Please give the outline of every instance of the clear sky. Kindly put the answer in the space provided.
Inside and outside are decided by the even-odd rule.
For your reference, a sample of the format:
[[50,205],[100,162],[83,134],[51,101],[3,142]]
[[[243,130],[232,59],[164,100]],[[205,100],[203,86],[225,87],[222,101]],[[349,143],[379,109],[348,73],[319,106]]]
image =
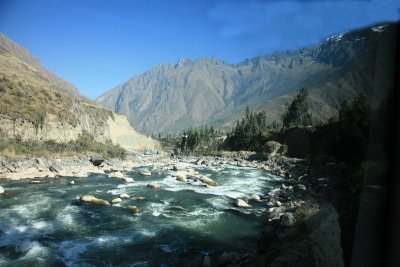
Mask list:
[[230,63],[236,63],[245,59],[283,49],[295,49],[319,42],[326,37],[348,30],[384,21],[397,21],[400,16],[400,0],[265,0],[261,1],[245,0],[113,0],[0,0],[0,31],[29,50],[40,59],[45,67],[77,86],[82,94],[93,99],[134,76],[140,74],[161,63],[175,63],[182,58],[217,57]]

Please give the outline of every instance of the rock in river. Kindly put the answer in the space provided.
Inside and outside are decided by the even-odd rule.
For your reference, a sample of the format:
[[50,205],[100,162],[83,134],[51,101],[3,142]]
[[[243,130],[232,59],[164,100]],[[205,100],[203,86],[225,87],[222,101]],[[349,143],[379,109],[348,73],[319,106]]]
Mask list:
[[96,196],[90,195],[84,195],[79,198],[79,199],[81,202],[94,204],[99,205],[101,205],[106,206],[111,204],[108,201],[101,199],[94,197]]
[[187,181],[186,174],[184,172],[180,171],[179,171],[174,174],[172,175],[175,176],[177,181],[185,182]]
[[170,208],[171,210],[180,211],[184,211],[184,208],[182,206],[176,205],[175,206],[171,206]]
[[213,180],[212,179],[207,177],[208,176],[202,176],[200,179],[201,182],[208,185],[213,186],[218,186],[218,183]]
[[119,198],[124,199],[130,199],[130,196],[128,194],[124,193],[123,193],[119,195]]
[[134,183],[134,179],[132,178],[123,178],[124,182],[124,183],[129,184],[130,183]]
[[1,185],[0,187],[0,194],[4,194],[5,191],[3,187]]
[[136,206],[128,206],[128,208],[131,212],[132,210],[132,213],[136,214],[140,212],[140,208],[139,208]]
[[152,182],[148,184],[147,187],[153,189],[160,189],[160,185],[154,182]]
[[124,174],[119,171],[114,171],[116,172],[113,172],[109,174],[109,178],[123,178]]
[[236,199],[236,206],[242,208],[251,208],[252,206],[246,203],[244,200],[240,199]]
[[140,175],[143,176],[151,176],[151,172],[140,172]]
[[117,204],[122,202],[122,199],[120,198],[116,198],[112,200],[111,203],[113,204]]

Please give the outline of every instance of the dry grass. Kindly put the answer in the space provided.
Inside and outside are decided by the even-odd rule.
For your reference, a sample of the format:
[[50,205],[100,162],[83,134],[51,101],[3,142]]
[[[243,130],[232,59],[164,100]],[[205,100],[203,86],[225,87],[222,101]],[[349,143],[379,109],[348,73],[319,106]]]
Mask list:
[[17,157],[17,154],[15,150],[11,148],[11,149],[9,148],[4,149],[6,150],[0,151],[0,155],[9,159],[13,159]]

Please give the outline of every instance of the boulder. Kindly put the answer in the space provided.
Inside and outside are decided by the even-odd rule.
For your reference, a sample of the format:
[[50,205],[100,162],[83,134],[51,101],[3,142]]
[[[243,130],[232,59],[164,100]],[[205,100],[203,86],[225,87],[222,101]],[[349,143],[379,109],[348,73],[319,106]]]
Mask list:
[[140,175],[143,176],[151,176],[151,172],[140,172]]
[[111,203],[113,204],[117,204],[122,202],[122,199],[120,198],[116,198],[112,200]]
[[278,155],[285,155],[287,151],[287,147],[283,145],[278,142],[274,141],[270,140],[272,141],[269,141],[264,145],[263,150],[267,153],[268,157],[269,158],[274,157]]
[[151,189],[160,189],[160,185],[158,183],[152,182],[148,184],[147,187]]
[[0,194],[4,194],[5,192],[4,188],[1,186],[0,187]]
[[123,178],[124,174],[119,171],[116,171],[111,173],[107,176],[110,178]]
[[242,199],[238,199],[240,198],[236,199],[236,206],[242,208],[251,208],[252,206],[247,203]]
[[123,178],[124,182],[124,183],[129,184],[130,183],[134,183],[134,179],[132,178],[131,178],[127,177],[129,178]]
[[138,199],[137,200],[141,201],[145,200],[145,197],[141,196],[140,196],[136,198]]
[[184,211],[184,208],[182,206],[176,205],[175,206],[171,206],[170,208],[171,210],[180,211]]
[[196,163],[198,165],[205,165],[206,164],[206,160],[203,158],[201,158],[197,160]]
[[74,185],[75,184],[74,181],[70,181],[69,184],[70,185]]
[[253,200],[259,202],[261,201],[261,199],[259,195],[254,194],[250,196],[249,200]]
[[119,198],[124,199],[130,199],[130,196],[128,194],[124,193],[123,193],[119,195]]
[[288,212],[285,212],[281,217],[280,222],[281,220],[281,225],[285,226],[286,227],[290,227],[294,225],[296,221],[292,213]]
[[218,183],[213,180],[212,179],[205,176],[202,176],[200,179],[201,182],[208,185],[213,186],[218,186]]
[[132,213],[137,214],[140,212],[140,208],[139,208],[136,206],[128,206],[128,208]]
[[101,199],[94,197],[96,196],[90,195],[84,195],[79,198],[79,199],[81,202],[94,204],[99,205],[106,206],[111,204],[108,201]]
[[95,166],[100,166],[104,161],[103,157],[100,155],[91,155],[89,161]]
[[187,178],[185,173],[181,171],[179,171],[174,174],[172,175],[177,178],[175,179],[178,181],[184,182],[187,182]]
[[59,173],[63,171],[63,168],[60,166],[56,164],[53,164],[49,166],[49,170],[53,172]]

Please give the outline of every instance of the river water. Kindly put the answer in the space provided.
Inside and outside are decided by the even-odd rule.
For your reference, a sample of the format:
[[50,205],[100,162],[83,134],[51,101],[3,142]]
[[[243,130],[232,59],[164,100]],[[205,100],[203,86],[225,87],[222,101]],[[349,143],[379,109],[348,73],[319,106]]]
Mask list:
[[[217,264],[219,256],[225,251],[249,252],[257,248],[257,242],[264,218],[265,204],[250,201],[253,208],[244,210],[234,207],[234,198],[257,194],[266,194],[281,178],[259,169],[224,165],[211,168],[189,164],[185,165],[219,182],[219,187],[203,187],[200,182],[183,183],[175,180],[170,169],[146,178],[137,174],[141,171],[152,171],[145,168],[134,169],[126,175],[135,179],[135,183],[127,185],[122,184],[120,179],[110,179],[105,175],[96,175],[85,178],[61,178],[44,180],[39,184],[31,184],[27,181],[9,181],[1,183],[7,194],[0,196],[0,266],[189,266],[194,262],[200,262],[206,254],[210,255],[213,265]],[[105,207],[78,203],[79,195],[90,194],[110,201],[122,193],[128,193],[132,198],[117,205]],[[153,181],[162,185],[160,190],[147,189],[146,185]],[[136,205],[141,209],[141,213],[134,215],[126,207],[130,205]],[[185,211],[177,211],[170,208],[176,205],[182,206]],[[76,181],[74,186],[68,185],[71,180]],[[138,200],[139,195],[146,200]]]

